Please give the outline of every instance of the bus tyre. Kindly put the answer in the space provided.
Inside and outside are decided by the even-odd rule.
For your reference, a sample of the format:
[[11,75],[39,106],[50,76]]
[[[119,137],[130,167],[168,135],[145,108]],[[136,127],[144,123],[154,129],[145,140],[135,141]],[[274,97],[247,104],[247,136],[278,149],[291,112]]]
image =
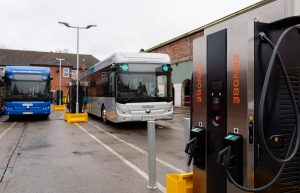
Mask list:
[[101,116],[104,123],[107,123],[107,112],[104,106],[102,107]]

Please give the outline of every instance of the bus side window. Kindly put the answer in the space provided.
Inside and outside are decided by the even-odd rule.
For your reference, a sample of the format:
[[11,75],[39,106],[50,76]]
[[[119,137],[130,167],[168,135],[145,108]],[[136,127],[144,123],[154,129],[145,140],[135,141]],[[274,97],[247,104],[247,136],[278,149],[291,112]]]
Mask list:
[[114,97],[115,93],[114,95],[115,91],[115,72],[111,72],[109,75],[109,81],[108,83],[109,87],[108,96],[110,97]]
[[90,82],[90,95],[91,97],[95,97],[96,95],[96,91],[95,93],[96,87],[96,81],[93,79],[91,79]]

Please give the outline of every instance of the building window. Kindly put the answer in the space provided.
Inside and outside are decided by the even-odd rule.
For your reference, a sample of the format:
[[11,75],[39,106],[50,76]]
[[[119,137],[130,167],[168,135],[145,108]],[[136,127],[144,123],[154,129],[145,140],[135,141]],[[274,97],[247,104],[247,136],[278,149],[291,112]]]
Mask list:
[[69,77],[69,68],[63,68],[63,77]]

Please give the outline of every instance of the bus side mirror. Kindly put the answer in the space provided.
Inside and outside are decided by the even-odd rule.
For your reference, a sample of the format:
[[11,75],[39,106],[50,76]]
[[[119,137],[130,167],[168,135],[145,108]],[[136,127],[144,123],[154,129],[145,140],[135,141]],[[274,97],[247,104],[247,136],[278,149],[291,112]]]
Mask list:
[[50,80],[53,80],[53,77],[50,77]]

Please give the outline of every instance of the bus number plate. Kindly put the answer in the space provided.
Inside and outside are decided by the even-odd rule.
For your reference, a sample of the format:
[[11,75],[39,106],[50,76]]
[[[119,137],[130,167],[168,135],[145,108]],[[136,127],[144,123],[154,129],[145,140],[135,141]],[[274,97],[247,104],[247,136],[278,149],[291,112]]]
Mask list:
[[143,116],[142,119],[144,121],[149,121],[154,120],[154,117],[152,116]]
[[28,114],[26,115],[30,114],[33,114],[33,112],[23,112],[24,115]]

